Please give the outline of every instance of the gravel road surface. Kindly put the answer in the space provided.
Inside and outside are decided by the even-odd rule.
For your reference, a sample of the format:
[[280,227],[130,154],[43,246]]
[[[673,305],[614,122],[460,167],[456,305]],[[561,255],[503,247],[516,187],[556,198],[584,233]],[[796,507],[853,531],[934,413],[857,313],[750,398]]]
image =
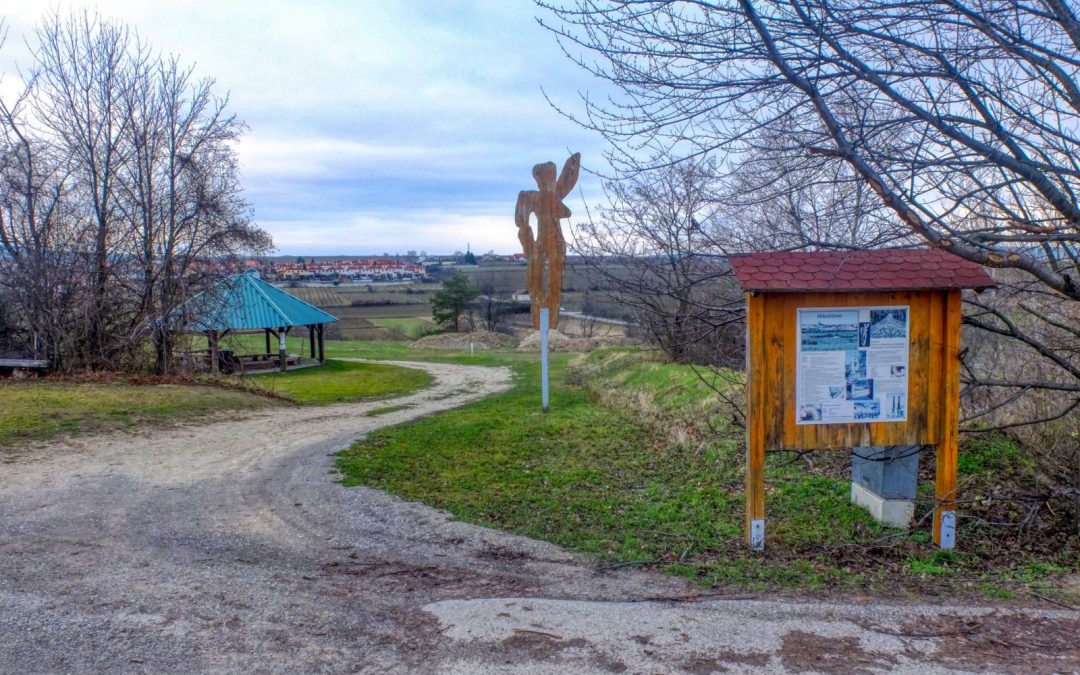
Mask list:
[[409,406],[391,414],[367,416],[387,401],[326,407],[282,408],[160,428],[58,441],[0,454],[0,672],[502,673],[947,672],[955,671],[1080,672],[1080,623],[1077,612],[846,603],[824,603],[712,597],[668,576],[606,568],[550,545],[450,520],[445,513],[368,489],[339,486],[332,454],[373,429],[448,409],[507,388],[509,370],[408,362],[436,376],[433,388],[392,402]]

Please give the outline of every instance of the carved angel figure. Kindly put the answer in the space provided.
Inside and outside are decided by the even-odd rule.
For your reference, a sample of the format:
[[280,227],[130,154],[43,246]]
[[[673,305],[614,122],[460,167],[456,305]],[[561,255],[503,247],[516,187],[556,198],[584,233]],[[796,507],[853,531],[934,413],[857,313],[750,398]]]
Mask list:
[[[556,164],[550,162],[534,165],[532,172],[539,189],[519,192],[515,214],[515,219],[527,264],[527,286],[531,301],[532,324],[537,330],[540,326],[540,308],[549,308],[550,328],[554,330],[558,325],[562,283],[565,269],[566,247],[559,221],[570,216],[572,211],[561,201],[570,193],[577,181],[580,167],[580,153],[575,153],[567,160],[556,179]],[[537,229],[535,238],[529,219],[534,213],[536,217]]]

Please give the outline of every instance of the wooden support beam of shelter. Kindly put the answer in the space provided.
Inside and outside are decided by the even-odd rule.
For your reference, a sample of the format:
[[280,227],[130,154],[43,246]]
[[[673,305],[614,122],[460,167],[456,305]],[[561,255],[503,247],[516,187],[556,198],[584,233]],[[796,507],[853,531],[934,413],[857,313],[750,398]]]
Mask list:
[[287,338],[290,327],[286,326],[278,328],[279,351],[278,349],[280,371],[283,373],[287,372]]

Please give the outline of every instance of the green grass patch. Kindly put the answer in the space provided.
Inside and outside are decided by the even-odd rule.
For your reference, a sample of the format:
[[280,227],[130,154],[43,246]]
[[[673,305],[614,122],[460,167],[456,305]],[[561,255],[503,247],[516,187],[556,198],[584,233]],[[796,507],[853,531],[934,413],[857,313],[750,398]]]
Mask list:
[[415,339],[440,332],[439,327],[432,321],[420,318],[406,317],[397,317],[395,318],[375,318],[371,320],[375,325],[388,328],[395,330],[411,339]]
[[718,404],[719,396],[716,390],[727,391],[743,384],[742,374],[724,370],[716,372],[668,362],[661,352],[629,347],[614,347],[595,351],[582,356],[573,366],[579,377],[594,380],[602,380],[607,387],[614,386],[625,392],[646,394],[659,410],[670,412],[678,411],[682,413],[705,410]]
[[[849,501],[850,484],[845,452],[817,453],[802,459],[787,452],[768,455],[766,475],[767,549],[762,555],[749,552],[743,544],[743,462],[740,429],[730,428],[731,412],[710,383],[727,395],[738,395],[742,381],[738,373],[721,373],[718,380],[706,382],[689,368],[665,362],[655,354],[634,349],[607,349],[584,356],[553,355],[551,413],[540,412],[537,354],[487,352],[476,357],[450,354],[404,353],[399,346],[340,344],[333,349],[343,353],[513,366],[516,375],[513,390],[458,409],[376,432],[340,455],[339,462],[346,485],[370,485],[447,510],[463,520],[545,540],[619,564],[648,565],[710,584],[749,589],[835,590],[903,595],[925,592],[1000,597],[1044,584],[1078,565],[1076,540],[1040,550],[1000,547],[1001,532],[988,525],[961,520],[959,551],[941,552],[931,544],[927,519],[910,532],[883,527]],[[1015,448],[989,438],[986,445],[966,447],[960,476],[989,475],[1007,465],[1016,467]]]
[[539,408],[539,369],[535,364],[515,363],[516,381],[511,391],[447,413],[372,433],[339,457],[346,485],[371,485],[451,511],[464,520],[540,538],[617,563],[645,563],[714,583],[730,583],[748,587],[769,586],[825,587],[839,585],[844,571],[814,559],[794,560],[791,551],[814,551],[883,532],[865,512],[847,503],[845,481],[821,478],[770,485],[771,541],[789,553],[784,560],[774,561],[747,553],[742,546],[743,501],[739,463],[689,445],[674,445],[632,410],[610,409],[598,403],[588,390],[567,383],[567,363],[573,356],[553,355],[551,411],[545,415]]
[[249,379],[262,388],[303,404],[325,404],[408,394],[433,383],[433,377],[424,371],[385,364],[359,363],[334,360],[329,360],[325,365],[286,372],[253,376]]
[[958,471],[962,474],[970,476],[998,476],[1031,470],[1035,467],[1034,459],[1023,451],[1018,445],[1007,438],[994,434],[987,434],[966,439],[958,456]]
[[8,446],[31,440],[43,440],[61,434],[79,434],[125,428],[166,419],[180,419],[196,417],[220,411],[248,410],[274,404],[272,400],[249,393],[206,386],[164,384],[160,385],[143,385],[119,383],[80,383],[48,380],[31,382],[0,382],[0,446]]

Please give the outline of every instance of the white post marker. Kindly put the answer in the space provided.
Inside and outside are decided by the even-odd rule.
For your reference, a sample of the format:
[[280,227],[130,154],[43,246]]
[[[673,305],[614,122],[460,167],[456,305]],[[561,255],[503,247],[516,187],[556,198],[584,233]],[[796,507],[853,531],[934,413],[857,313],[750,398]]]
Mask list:
[[750,536],[750,545],[752,550],[759,551],[763,551],[765,547],[765,521],[762,519],[755,519],[751,521]]
[[548,412],[549,408],[548,347],[549,315],[549,310],[543,307],[540,311],[540,340],[541,362],[542,392],[542,408],[544,412]]
[[955,531],[956,513],[952,510],[942,511],[940,517],[940,548],[943,550],[950,550],[955,548]]

